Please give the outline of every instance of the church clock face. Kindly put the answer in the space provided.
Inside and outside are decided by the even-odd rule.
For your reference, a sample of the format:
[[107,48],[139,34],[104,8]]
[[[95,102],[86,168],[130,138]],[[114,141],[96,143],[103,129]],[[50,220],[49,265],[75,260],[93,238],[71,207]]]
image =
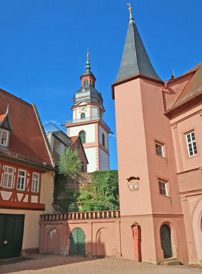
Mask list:
[[80,112],[86,112],[86,108],[87,107],[83,106],[80,108]]

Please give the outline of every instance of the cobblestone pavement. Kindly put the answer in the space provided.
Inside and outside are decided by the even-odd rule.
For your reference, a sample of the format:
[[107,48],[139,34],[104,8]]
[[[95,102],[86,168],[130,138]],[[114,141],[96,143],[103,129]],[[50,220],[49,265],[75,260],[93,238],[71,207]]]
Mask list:
[[158,274],[195,274],[202,273],[202,268],[198,267],[186,266],[182,265],[178,266],[174,266],[154,265],[146,263],[136,263],[132,261],[123,259],[111,258],[94,259],[89,258],[73,257],[65,257],[57,255],[43,255],[39,254],[41,255],[37,255],[6,260],[0,260],[0,274],[6,273],[29,274],[36,274],[40,273],[45,274],[45,273],[52,274],[95,274]]

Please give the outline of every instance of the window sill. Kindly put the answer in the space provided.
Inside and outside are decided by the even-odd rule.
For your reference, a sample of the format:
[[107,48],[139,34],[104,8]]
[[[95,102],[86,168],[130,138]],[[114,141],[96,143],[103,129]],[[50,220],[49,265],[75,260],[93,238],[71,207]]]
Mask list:
[[172,197],[159,193],[161,197],[162,196],[170,199]]
[[5,190],[3,189],[8,190],[14,190],[14,188],[10,187],[1,186],[0,189]]
[[19,192],[23,192],[24,194],[25,190],[26,189],[22,190],[23,189],[17,189],[16,187],[16,191]]

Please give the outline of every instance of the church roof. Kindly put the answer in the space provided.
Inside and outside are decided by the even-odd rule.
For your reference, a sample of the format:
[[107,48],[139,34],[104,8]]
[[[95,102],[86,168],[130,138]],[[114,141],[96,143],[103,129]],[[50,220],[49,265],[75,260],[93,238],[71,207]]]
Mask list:
[[132,16],[132,10],[130,6],[129,10],[130,12],[130,16],[127,34],[124,47],[121,63],[117,77],[115,81],[115,83],[129,78],[136,75],[143,75],[159,80],[161,80],[155,71],[152,65],[145,48],[139,33],[136,25]]
[[97,91],[94,87],[87,85],[89,86],[81,87],[81,89],[76,92],[73,98],[73,101],[74,105],[78,104],[80,102],[84,101],[88,103],[88,102],[100,104],[103,104],[103,99],[101,93]]

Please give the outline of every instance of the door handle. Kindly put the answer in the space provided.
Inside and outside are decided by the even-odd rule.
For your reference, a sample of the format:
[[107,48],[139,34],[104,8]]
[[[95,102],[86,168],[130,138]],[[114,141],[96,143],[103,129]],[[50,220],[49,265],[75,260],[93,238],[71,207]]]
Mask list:
[[6,244],[9,242],[5,240],[3,243]]

